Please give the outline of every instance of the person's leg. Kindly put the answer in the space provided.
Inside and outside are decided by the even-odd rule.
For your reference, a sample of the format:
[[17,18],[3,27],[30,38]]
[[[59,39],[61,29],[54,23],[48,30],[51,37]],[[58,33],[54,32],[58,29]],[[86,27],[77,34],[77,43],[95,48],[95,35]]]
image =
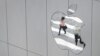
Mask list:
[[84,45],[85,48],[86,44],[82,41],[80,39],[80,43]]
[[61,27],[61,25],[59,29],[59,34],[57,35],[60,35]]
[[79,35],[80,43],[83,44],[83,42],[80,36]]
[[75,44],[77,45],[78,40],[79,39],[75,38]]
[[63,26],[63,29],[65,35],[66,33],[66,26]]
[[75,43],[77,46],[78,38],[77,34],[75,34],[75,35]]
[[79,35],[80,41],[80,43],[84,45],[85,48],[86,45],[82,40],[80,36]]
[[84,49],[86,45],[84,42]]

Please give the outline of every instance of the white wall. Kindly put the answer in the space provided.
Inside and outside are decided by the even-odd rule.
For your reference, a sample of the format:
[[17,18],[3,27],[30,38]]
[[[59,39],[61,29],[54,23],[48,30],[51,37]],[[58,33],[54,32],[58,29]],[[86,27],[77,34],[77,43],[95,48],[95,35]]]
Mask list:
[[[59,49],[54,40],[51,31],[50,26],[50,22],[52,13],[56,11],[60,11],[67,12],[68,6],[68,0],[0,0],[0,56],[67,56],[68,52],[67,50],[63,50]],[[76,55],[71,52],[70,51],[70,56],[91,56],[91,53],[92,55],[93,56],[100,56],[100,52],[99,48],[100,46],[99,41],[100,43],[99,32],[100,34],[99,25],[99,19],[100,1],[98,0],[93,0],[93,5],[92,3],[92,0],[69,0],[69,4],[77,3],[78,4],[78,8],[76,13],[73,15],[79,17],[83,20],[86,25],[82,30],[82,38],[86,43],[87,44],[85,49],[82,54]],[[91,49],[92,50],[92,54],[91,51]],[[91,42],[92,39],[92,44]],[[92,8],[92,4],[93,6]],[[91,13],[93,12],[93,14]],[[91,48],[92,45],[92,49]],[[93,11],[92,10],[93,8]]]

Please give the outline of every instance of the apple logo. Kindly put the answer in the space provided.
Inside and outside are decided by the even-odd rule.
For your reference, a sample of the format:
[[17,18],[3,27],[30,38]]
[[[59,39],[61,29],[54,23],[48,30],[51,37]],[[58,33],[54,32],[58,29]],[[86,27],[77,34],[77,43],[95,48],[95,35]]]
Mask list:
[[51,30],[54,40],[59,48],[63,50],[68,50],[76,54],[80,54],[84,49],[86,45],[84,41],[81,39],[81,35],[80,34],[81,30],[84,25],[83,21],[78,17],[72,16],[72,13],[73,15],[76,11],[77,7],[77,5],[73,4],[71,5],[70,5],[67,11],[67,13],[61,12],[63,11],[58,11],[54,12],[51,16]]

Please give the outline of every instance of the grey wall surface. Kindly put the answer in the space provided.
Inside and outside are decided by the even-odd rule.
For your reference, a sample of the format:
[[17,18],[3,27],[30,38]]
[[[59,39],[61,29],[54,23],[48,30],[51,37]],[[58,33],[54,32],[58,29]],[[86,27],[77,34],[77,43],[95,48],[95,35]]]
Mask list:
[[100,11],[100,0],[93,0],[93,14],[92,27],[92,56],[100,56],[100,49],[99,51],[100,45],[100,13],[99,15]]
[[7,28],[6,21],[6,2],[5,4],[6,0],[0,0],[0,40],[7,41],[7,31],[6,26]]
[[46,33],[47,35],[46,30],[46,0],[40,0],[42,1],[38,0],[0,0],[0,56],[47,56],[47,50]]
[[[56,44],[54,40],[51,32],[50,25],[51,15],[56,11],[61,11],[66,13],[68,8],[68,0],[0,0],[0,56],[67,56],[68,54],[68,50],[61,50]],[[100,31],[99,22],[100,4],[100,0],[69,0],[69,4],[71,5],[72,4],[77,3],[78,7],[77,12],[72,16],[76,16],[80,18],[84,21],[85,25],[86,26],[82,29],[81,36],[82,34],[82,38],[86,43],[86,47],[82,53],[78,55],[73,54],[75,53],[69,52],[70,56],[100,56],[100,49],[99,51],[100,43],[99,45],[100,40],[99,35]]]
[[46,0],[26,0],[26,6],[27,10],[26,8],[27,13],[26,11],[27,17],[27,31],[28,45],[28,50],[30,50],[34,52],[38,53],[44,56],[46,56],[46,47],[47,49],[46,44],[46,33],[47,35],[46,30]]
[[26,31],[25,24],[25,0],[7,0],[7,17],[8,31],[8,42],[12,44],[16,44],[14,45],[19,46],[25,48],[26,48],[26,33],[25,29]]

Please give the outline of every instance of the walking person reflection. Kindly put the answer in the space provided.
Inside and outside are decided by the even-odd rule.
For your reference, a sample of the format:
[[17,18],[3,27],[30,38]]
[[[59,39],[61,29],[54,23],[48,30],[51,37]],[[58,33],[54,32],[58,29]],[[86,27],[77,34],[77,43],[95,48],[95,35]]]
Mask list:
[[59,30],[59,34],[57,35],[61,35],[60,34],[61,29],[63,29],[65,35],[66,33],[67,26],[66,26],[64,21],[65,19],[63,16],[60,21],[60,25],[58,26],[60,26]]
[[76,29],[74,34],[75,36],[75,43],[77,46],[78,40],[79,38],[80,42],[79,40],[80,44],[83,44],[85,49],[86,44],[82,41],[80,34],[79,36],[80,28],[81,27],[77,27],[77,29]]

